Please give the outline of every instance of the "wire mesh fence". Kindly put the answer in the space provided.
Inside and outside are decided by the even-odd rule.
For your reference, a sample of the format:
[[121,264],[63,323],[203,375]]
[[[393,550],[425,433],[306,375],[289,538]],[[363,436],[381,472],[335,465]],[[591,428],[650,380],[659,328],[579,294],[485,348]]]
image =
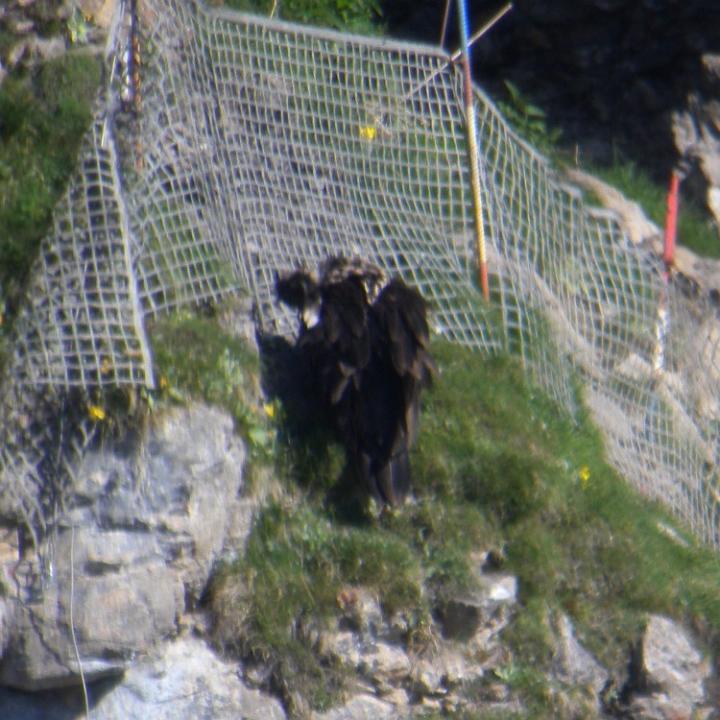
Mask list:
[[[706,542],[718,547],[718,329],[714,309],[703,299],[688,300],[673,285],[668,289],[671,323],[665,339],[664,372],[656,372],[658,305],[664,291],[658,259],[649,251],[632,245],[612,214],[587,208],[579,192],[562,184],[544,159],[511,132],[490,100],[476,87],[483,213],[488,249],[491,302],[485,305],[476,287],[472,213],[462,105],[462,75],[441,49],[383,39],[369,39],[213,9],[185,0],[143,0],[135,26],[122,5],[108,45],[109,82],[101,94],[93,126],[85,140],[78,171],[60,205],[36,263],[25,304],[14,325],[14,344],[0,396],[0,507],[39,518],[48,508],[31,506],[51,456],[69,447],[56,428],[35,421],[38,394],[60,401],[73,390],[153,384],[152,358],[144,328],[146,318],[243,290],[252,294],[263,331],[290,332],[290,316],[273,301],[274,271],[316,262],[331,253],[361,254],[418,286],[431,302],[438,334],[485,352],[508,351],[519,354],[533,379],[573,413],[577,381],[608,442],[609,456],[628,479],[646,495],[660,499]],[[141,85],[128,94],[127,60],[132,28],[137,27],[143,47]]]

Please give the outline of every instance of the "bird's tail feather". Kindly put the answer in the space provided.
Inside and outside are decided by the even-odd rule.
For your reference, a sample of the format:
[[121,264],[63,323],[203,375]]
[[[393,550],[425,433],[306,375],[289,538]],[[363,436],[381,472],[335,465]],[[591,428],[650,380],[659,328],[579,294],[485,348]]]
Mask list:
[[402,504],[409,492],[411,485],[410,463],[407,448],[403,449],[391,457],[387,463],[376,469],[370,478],[371,489],[375,491],[385,503],[395,506]]

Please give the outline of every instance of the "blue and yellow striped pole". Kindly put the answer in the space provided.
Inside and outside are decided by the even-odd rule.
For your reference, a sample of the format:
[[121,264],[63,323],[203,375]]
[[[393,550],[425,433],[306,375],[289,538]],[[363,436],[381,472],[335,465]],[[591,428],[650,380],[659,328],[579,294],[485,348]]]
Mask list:
[[469,159],[470,165],[472,194],[480,286],[485,299],[489,301],[489,291],[485,239],[482,212],[482,203],[479,174],[477,136],[475,113],[473,100],[469,38],[467,13],[465,0],[458,0],[458,6],[463,62],[464,84],[464,96]]

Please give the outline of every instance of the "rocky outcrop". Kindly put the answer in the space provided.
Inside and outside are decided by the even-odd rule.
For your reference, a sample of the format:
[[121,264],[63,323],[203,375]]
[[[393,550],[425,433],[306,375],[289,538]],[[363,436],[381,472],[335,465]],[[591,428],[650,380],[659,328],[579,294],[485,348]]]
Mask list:
[[556,640],[553,662],[554,675],[564,687],[571,688],[575,695],[574,702],[587,713],[599,713],[602,709],[603,692],[610,681],[610,673],[578,642],[571,619],[563,614],[558,617],[555,624]]
[[[66,720],[84,715],[83,681],[93,720],[228,718],[342,720],[409,717],[452,712],[523,714],[516,686],[526,664],[521,650],[511,650],[503,633],[512,626],[519,606],[517,580],[479,551],[474,557],[474,578],[465,592],[439,594],[424,636],[409,633],[412,622],[401,613],[387,614],[374,593],[362,587],[347,587],[338,594],[338,612],[333,626],[315,627],[311,618],[296,631],[320,657],[350,679],[338,703],[323,712],[312,711],[303,698],[278,698],[271,667],[218,656],[205,639],[209,632],[199,600],[216,563],[227,552],[240,552],[250,525],[254,501],[242,495],[245,449],[227,413],[200,404],[166,408],[154,415],[133,442],[110,443],[85,453],[75,469],[73,483],[49,544],[38,557],[23,549],[14,526],[0,529],[0,566],[3,592],[0,596],[0,704],[3,720]],[[624,668],[605,668],[581,643],[569,616],[551,614],[545,622],[553,642],[551,661],[542,680],[559,718],[605,717],[611,709],[635,720],[708,717],[711,704],[706,688],[712,665],[685,629],[665,617],[651,617],[627,674]],[[627,678],[616,693],[617,677]]]
[[4,597],[0,597],[0,617],[5,618],[0,665],[0,684],[32,691],[78,683],[81,670],[87,682],[123,672],[134,657],[148,653],[156,643],[177,633],[181,617],[194,606],[204,588],[213,565],[237,522],[242,525],[244,509],[238,499],[245,456],[244,446],[234,432],[232,419],[222,412],[199,404],[188,408],[173,408],[152,419],[147,434],[128,451],[97,449],[86,454],[76,471],[74,488],[66,500],[66,506],[40,555],[22,556],[16,529],[4,528],[6,543],[2,553]]
[[[286,715],[278,700],[245,685],[238,676],[236,664],[223,661],[215,655],[201,639],[186,635],[155,649],[151,655],[140,659],[130,666],[122,679],[97,683],[88,689],[92,720],[197,720],[204,718],[215,720],[285,720]],[[73,720],[84,716],[84,704],[80,692],[29,693],[0,689],[0,707],[4,720]]]
[[31,69],[39,64],[59,57],[73,49],[79,49],[84,52],[98,48],[103,44],[117,4],[117,0],[64,0],[60,1],[36,0],[10,0],[0,5],[0,84],[8,72],[21,67]]
[[510,623],[517,598],[516,578],[505,574],[484,572],[477,570],[477,590],[448,600],[438,607],[436,626],[429,629],[429,640],[420,648],[409,647],[406,636],[407,622],[402,616],[385,617],[376,598],[362,588],[349,588],[341,594],[341,615],[336,629],[321,633],[317,643],[318,652],[325,659],[357,675],[374,698],[395,707],[396,713],[419,709],[453,711],[470,705],[474,708],[512,710],[517,707],[508,690],[499,694],[491,692],[470,701],[466,691],[469,686],[492,686],[496,684],[492,670],[509,661],[509,653],[500,640],[501,631]]
[[705,685],[711,674],[711,667],[687,632],[667,618],[660,616],[652,616],[634,656],[631,678],[626,689],[628,710],[632,717],[650,720],[678,720],[699,717],[702,710],[710,711]]
[[685,176],[685,186],[703,201],[713,216],[716,223],[720,224],[720,99],[720,53],[705,53],[700,57],[699,84],[689,91],[685,105],[673,113],[672,122],[673,137]]

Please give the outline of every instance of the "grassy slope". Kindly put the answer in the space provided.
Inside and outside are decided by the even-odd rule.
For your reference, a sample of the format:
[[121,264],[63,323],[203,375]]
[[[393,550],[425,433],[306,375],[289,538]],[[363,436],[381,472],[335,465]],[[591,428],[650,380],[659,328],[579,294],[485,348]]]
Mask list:
[[[568,419],[537,389],[528,387],[516,362],[509,358],[490,358],[439,342],[434,348],[443,375],[425,398],[420,436],[414,456],[416,502],[379,519],[361,509],[350,515],[331,488],[343,465],[339,451],[318,441],[287,434],[282,408],[273,405],[273,419],[255,412],[257,427],[277,430],[271,454],[283,489],[267,502],[258,518],[245,554],[220,569],[211,586],[210,601],[218,643],[230,650],[268,662],[288,687],[305,695],[315,706],[326,706],[343,679],[341,671],[323,666],[307,648],[307,628],[321,626],[336,616],[338,592],[349,585],[362,585],[377,590],[387,612],[402,612],[409,621],[409,644],[429,642],[432,608],[444,595],[469,584],[468,562],[477,550],[498,549],[504,557],[504,569],[519,577],[521,611],[506,635],[515,652],[515,682],[540,714],[553,712],[543,706],[541,669],[550,662],[549,617],[558,608],[573,617],[581,641],[607,666],[620,670],[627,662],[627,650],[649,612],[661,612],[704,628],[712,635],[720,628],[720,571],[715,554],[691,544],[686,548],[669,539],[659,523],[682,529],[655,505],[642,501],[607,464],[599,435],[589,421]],[[210,371],[205,387],[225,388],[232,399],[233,385],[221,362],[208,369],[207,355],[223,356],[225,346],[234,356],[236,345],[201,319],[168,322],[154,335],[163,374],[179,382]],[[199,334],[213,353],[186,354],[188,336]],[[204,393],[198,385],[182,392]]]
[[46,63],[32,76],[14,73],[0,85],[0,288],[5,287],[5,291],[15,289],[26,273],[42,238],[49,226],[52,210],[76,165],[80,142],[91,121],[91,104],[99,85],[101,69],[98,59],[85,55],[74,54]]

